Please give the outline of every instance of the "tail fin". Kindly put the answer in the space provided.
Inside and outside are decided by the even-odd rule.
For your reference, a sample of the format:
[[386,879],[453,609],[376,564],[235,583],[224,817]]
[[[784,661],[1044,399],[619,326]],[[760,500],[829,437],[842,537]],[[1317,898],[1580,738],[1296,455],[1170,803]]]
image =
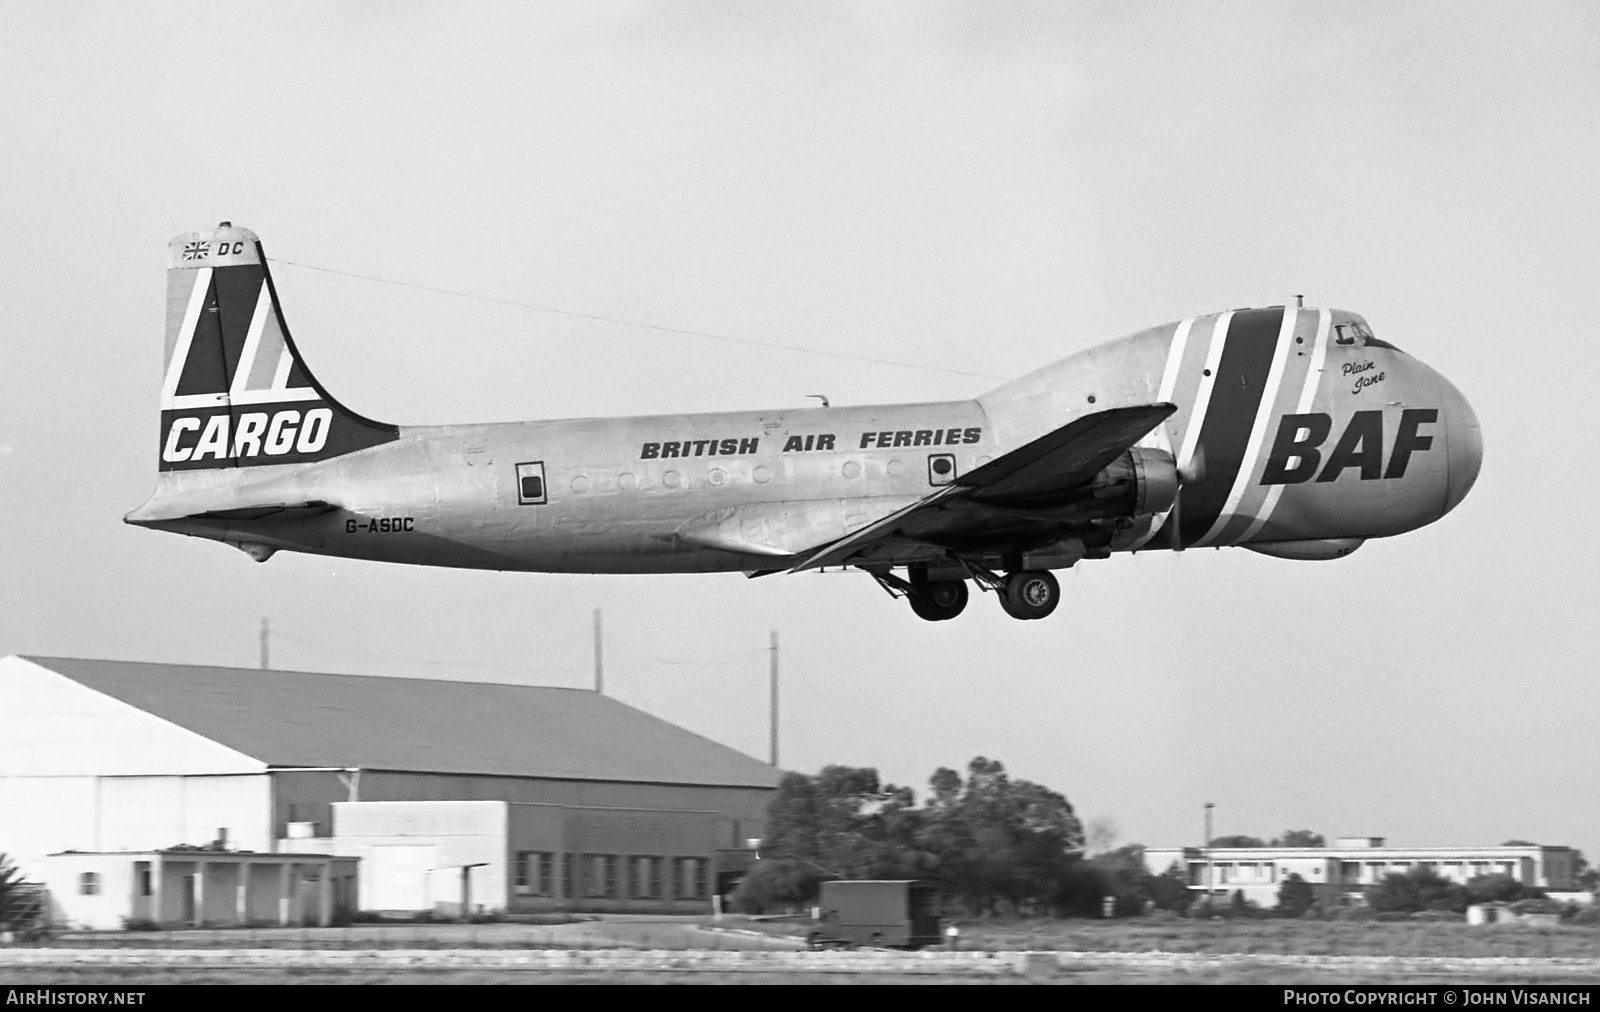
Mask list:
[[223,221],[215,230],[182,234],[169,242],[166,366],[161,394],[160,472],[301,463],[326,459],[397,439],[398,428],[365,418],[339,404],[310,374],[290,337],[259,239],[250,231]]

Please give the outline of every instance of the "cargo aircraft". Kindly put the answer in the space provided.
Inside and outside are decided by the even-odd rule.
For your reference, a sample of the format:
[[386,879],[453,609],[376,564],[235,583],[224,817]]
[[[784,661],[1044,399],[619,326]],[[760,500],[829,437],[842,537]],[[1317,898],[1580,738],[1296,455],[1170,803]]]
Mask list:
[[229,543],[261,562],[280,550],[417,565],[576,573],[743,572],[751,576],[839,567],[864,571],[924,620],[948,620],[963,612],[971,587],[994,592],[1004,611],[1018,619],[1043,619],[1061,599],[1054,571],[1114,553],[1235,546],[1286,559],[1338,559],[1370,539],[1410,532],[1449,513],[1473,487],[1482,459],[1480,427],[1463,395],[1436,371],[1374,334],[1360,315],[1340,310],[1271,306],[1194,316],[1086,349],[970,400],[438,426],[395,426],[358,415],[316,380],[287,326],[258,236],[224,221],[215,229],[178,236],[169,246],[165,348],[156,492],[126,522]]

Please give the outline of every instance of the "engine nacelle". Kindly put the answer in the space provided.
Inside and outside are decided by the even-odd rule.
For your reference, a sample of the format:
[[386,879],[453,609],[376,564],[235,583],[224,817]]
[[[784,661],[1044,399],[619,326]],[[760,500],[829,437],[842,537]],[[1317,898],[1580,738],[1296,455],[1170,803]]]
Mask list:
[[1352,553],[1364,543],[1364,538],[1329,538],[1307,540],[1249,543],[1241,546],[1258,553],[1279,558],[1306,561],[1324,561],[1343,557]]
[[1097,475],[1091,486],[1095,498],[1116,503],[1118,515],[1137,517],[1161,513],[1171,508],[1179,488],[1178,472],[1172,454],[1164,450],[1150,447],[1133,447]]

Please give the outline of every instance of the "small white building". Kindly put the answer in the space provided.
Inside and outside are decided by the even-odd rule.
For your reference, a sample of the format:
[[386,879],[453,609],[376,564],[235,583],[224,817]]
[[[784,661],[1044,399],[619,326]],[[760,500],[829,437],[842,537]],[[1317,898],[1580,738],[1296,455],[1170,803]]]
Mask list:
[[1163,874],[1175,863],[1185,872],[1191,891],[1224,899],[1241,892],[1245,899],[1265,907],[1274,907],[1281,884],[1293,873],[1314,886],[1323,902],[1338,902],[1354,898],[1389,874],[1404,874],[1425,866],[1446,879],[1463,883],[1480,876],[1506,875],[1528,887],[1557,891],[1575,889],[1575,852],[1569,847],[1536,845],[1484,847],[1390,848],[1383,837],[1342,837],[1330,847],[1312,848],[1266,847],[1240,848],[1146,848],[1145,863],[1152,874]]
[[282,854],[211,850],[190,847],[140,852],[68,852],[49,855],[42,863],[42,878],[50,897],[50,924],[68,930],[116,930],[131,926],[180,927],[270,925],[327,925],[357,909],[357,859],[319,854]]

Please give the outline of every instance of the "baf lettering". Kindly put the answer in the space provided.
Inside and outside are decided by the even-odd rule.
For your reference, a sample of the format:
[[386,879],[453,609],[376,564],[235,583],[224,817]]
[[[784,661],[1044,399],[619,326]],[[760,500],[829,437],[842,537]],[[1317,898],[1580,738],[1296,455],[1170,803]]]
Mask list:
[[1348,469],[1356,468],[1360,480],[1404,478],[1412,454],[1432,449],[1433,435],[1420,432],[1421,426],[1438,423],[1438,410],[1433,408],[1403,409],[1388,463],[1384,466],[1384,420],[1382,410],[1354,411],[1323,465],[1321,448],[1332,432],[1332,418],[1324,413],[1284,414],[1262,473],[1261,485],[1299,484],[1315,478],[1317,483],[1334,482]]

